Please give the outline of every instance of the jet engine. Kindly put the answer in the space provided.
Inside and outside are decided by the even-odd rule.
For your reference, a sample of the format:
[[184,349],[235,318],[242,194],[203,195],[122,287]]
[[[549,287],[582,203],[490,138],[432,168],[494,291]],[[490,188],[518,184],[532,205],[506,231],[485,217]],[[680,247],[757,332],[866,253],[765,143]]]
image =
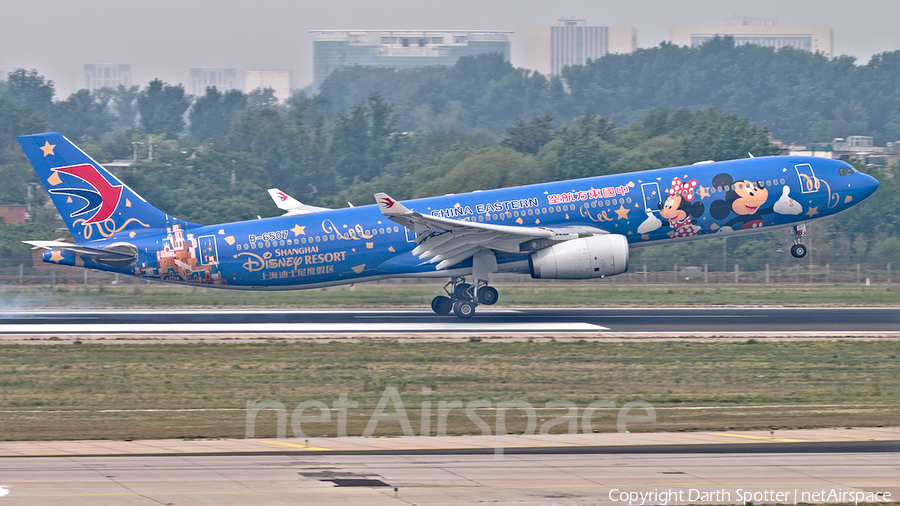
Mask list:
[[529,257],[529,268],[532,278],[563,279],[589,279],[624,273],[627,269],[629,246],[625,236],[616,234],[598,235],[566,241],[532,253]]

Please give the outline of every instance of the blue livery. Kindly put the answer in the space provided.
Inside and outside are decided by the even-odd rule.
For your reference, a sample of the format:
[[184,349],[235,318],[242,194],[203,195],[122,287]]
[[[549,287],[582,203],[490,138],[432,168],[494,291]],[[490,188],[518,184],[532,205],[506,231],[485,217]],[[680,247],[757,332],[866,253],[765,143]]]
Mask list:
[[28,241],[45,249],[45,262],[102,270],[147,279],[225,288],[257,290],[312,288],[398,277],[448,277],[447,294],[436,297],[431,306],[438,313],[470,318],[478,305],[496,303],[498,292],[487,283],[490,272],[530,273],[535,278],[591,279],[625,272],[630,247],[756,232],[792,226],[796,258],[807,253],[802,241],[807,222],[835,214],[861,202],[878,188],[878,181],[842,161],[811,157],[761,157],[588,178],[398,202],[386,194],[375,194],[377,205],[331,210],[302,205],[276,189],[269,190],[277,202],[292,202],[298,207],[280,217],[205,226],[180,220],[160,212],[59,133],[44,133],[17,138],[77,243]]

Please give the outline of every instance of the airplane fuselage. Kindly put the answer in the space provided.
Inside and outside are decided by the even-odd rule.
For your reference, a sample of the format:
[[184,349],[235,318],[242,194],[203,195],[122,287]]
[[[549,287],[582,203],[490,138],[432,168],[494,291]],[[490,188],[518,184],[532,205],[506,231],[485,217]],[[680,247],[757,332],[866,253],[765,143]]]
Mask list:
[[[421,214],[499,225],[529,227],[577,227],[589,232],[625,235],[630,247],[757,232],[802,223],[832,215],[860,202],[875,190],[878,182],[841,161],[809,157],[764,157],[718,162],[404,201],[406,207]],[[116,231],[117,223],[82,223],[85,238],[103,238],[79,244],[100,248],[123,242],[138,249],[137,263],[121,269],[69,251],[45,251],[45,261],[86,267],[155,280],[237,289],[298,289],[360,282],[398,276],[415,277],[465,275],[473,270],[471,258],[442,271],[411,253],[416,244],[413,232],[384,216],[374,205],[200,227],[174,219],[168,227]],[[528,252],[497,254],[498,272],[528,272]]]

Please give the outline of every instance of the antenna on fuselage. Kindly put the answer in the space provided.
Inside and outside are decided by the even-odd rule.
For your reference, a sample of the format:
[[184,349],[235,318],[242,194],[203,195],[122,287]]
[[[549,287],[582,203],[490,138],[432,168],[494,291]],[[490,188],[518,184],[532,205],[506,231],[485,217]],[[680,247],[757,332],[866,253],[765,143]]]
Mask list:
[[748,152],[749,157],[751,158],[755,158],[753,154],[750,152]]

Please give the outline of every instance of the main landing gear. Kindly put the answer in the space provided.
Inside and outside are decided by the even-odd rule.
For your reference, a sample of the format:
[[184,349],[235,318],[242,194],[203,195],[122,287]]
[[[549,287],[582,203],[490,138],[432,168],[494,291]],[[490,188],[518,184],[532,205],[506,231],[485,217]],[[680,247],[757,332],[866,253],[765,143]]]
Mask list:
[[792,237],[794,244],[791,248],[791,254],[796,258],[804,258],[808,250],[806,246],[800,243],[802,239],[807,233],[807,224],[799,224],[792,227]]
[[456,316],[462,319],[468,319],[473,316],[478,305],[492,305],[497,302],[499,295],[496,289],[488,285],[485,281],[477,280],[475,286],[466,283],[464,277],[455,276],[450,279],[444,287],[447,296],[441,295],[434,298],[431,304],[432,310],[438,315],[447,315],[452,311]]

